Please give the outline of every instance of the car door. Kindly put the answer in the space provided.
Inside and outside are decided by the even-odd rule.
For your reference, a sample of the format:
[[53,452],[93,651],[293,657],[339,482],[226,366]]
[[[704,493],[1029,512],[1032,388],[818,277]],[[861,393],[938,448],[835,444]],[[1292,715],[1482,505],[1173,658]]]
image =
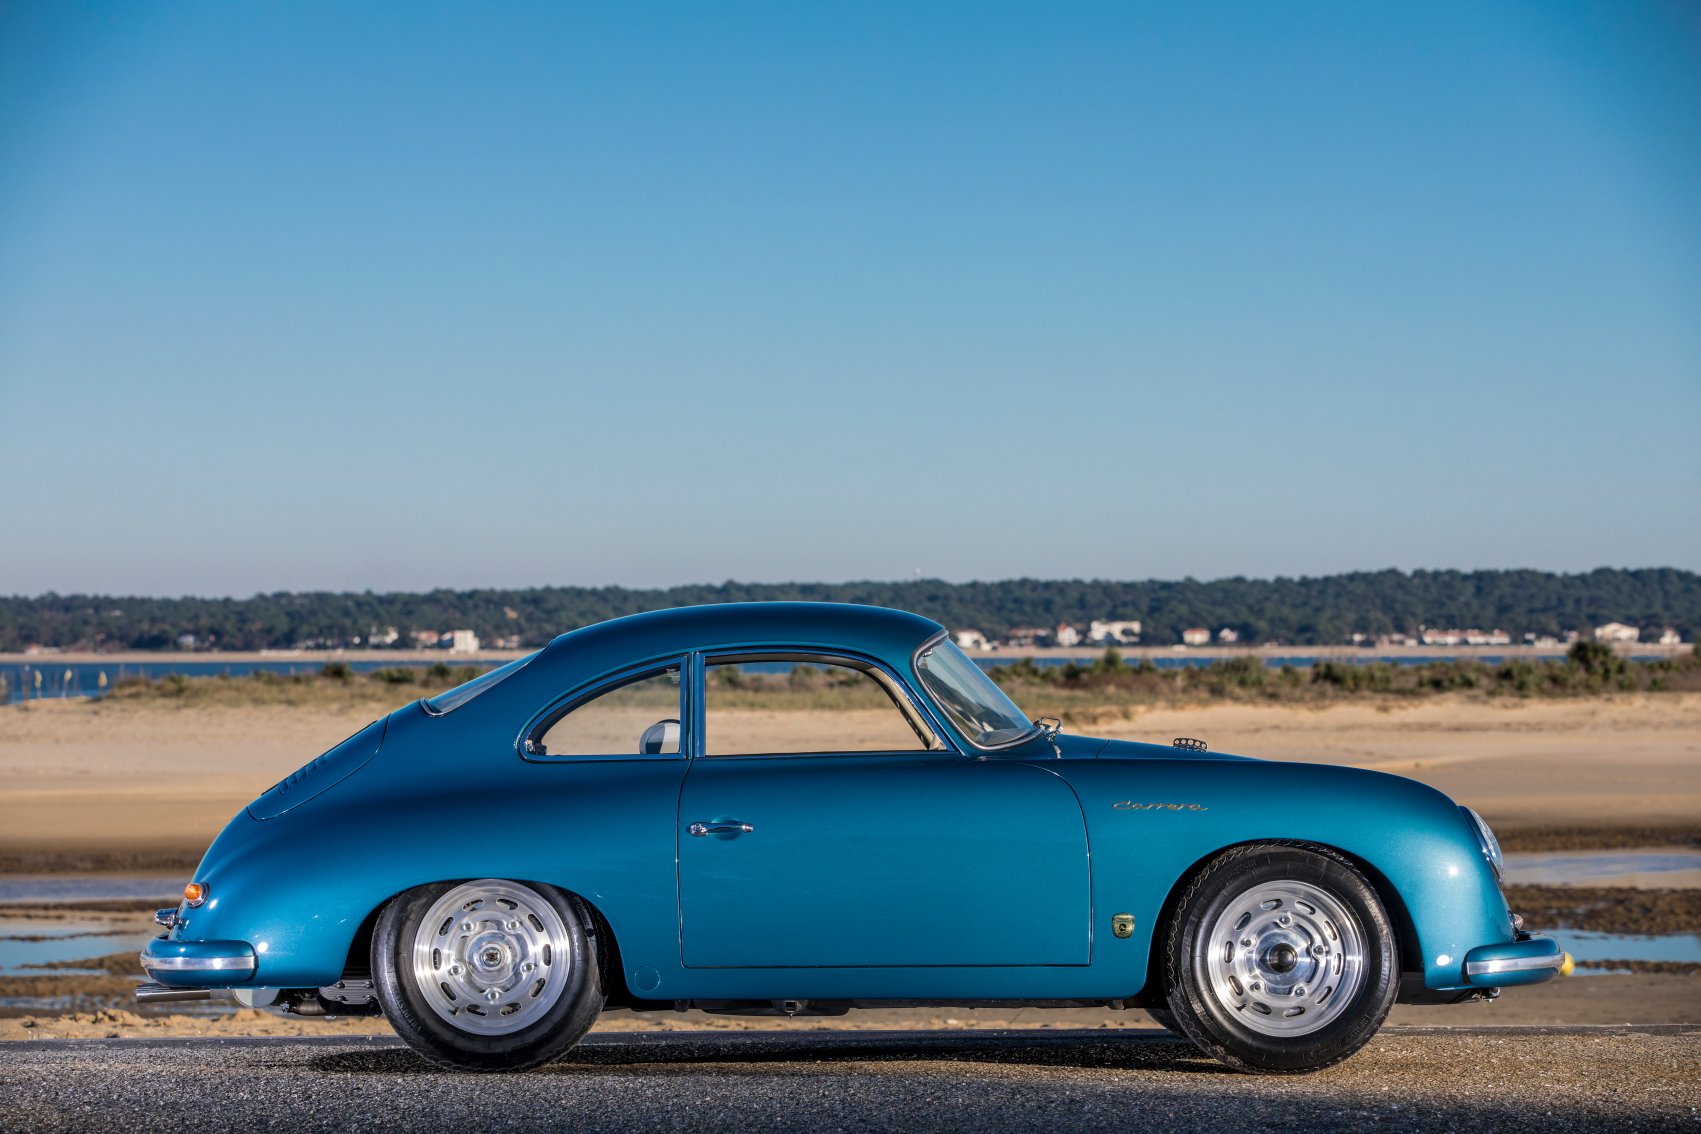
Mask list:
[[[705,669],[705,729],[680,794],[678,872],[683,964],[695,968],[1084,965],[1090,960],[1091,897],[1085,826],[1078,802],[1067,782],[1037,762],[965,756],[905,725],[908,692],[890,674],[857,659],[793,658],[755,663],[746,658],[712,659]],[[865,678],[872,689],[855,689],[846,672]]]

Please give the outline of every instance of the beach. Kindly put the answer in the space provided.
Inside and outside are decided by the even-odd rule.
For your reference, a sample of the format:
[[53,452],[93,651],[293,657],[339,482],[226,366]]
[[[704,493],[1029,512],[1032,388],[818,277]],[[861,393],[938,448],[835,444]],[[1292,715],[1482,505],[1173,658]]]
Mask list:
[[[1550,825],[1604,827],[1694,823],[1701,814],[1701,694],[1660,694],[1518,701],[1442,696],[1399,702],[1352,702],[1317,708],[1237,703],[1155,708],[1091,724],[1093,734],[1167,744],[1177,736],[1203,738],[1213,750],[1285,760],[1306,760],[1383,770],[1429,783],[1483,813],[1498,831]],[[36,701],[0,709],[0,871],[40,871],[191,866],[226,821],[259,792],[372,720],[377,710],[360,706],[218,706],[189,709],[171,704],[68,699]],[[844,711],[783,718],[753,714],[747,728],[779,735],[856,738],[876,734],[886,721],[880,712]]]
[[[1152,708],[1097,721],[1078,731],[1165,744],[1177,736],[1201,737],[1215,750],[1286,760],[1312,760],[1392,772],[1426,782],[1481,811],[1509,842],[1563,831],[1561,847],[1624,846],[1627,831],[1694,828],[1701,813],[1701,697],[1690,693],[1512,701],[1448,695],[1397,702],[1365,700],[1315,707],[1238,703]],[[371,705],[241,705],[187,708],[168,702],[43,700],[0,709],[0,875],[66,880],[148,873],[176,886],[227,820],[259,792],[374,718]],[[1509,994],[1494,1004],[1396,1009],[1395,1023],[1467,1027],[1494,1024],[1701,1023],[1701,975],[1681,964],[1670,970],[1579,977]],[[135,975],[117,953],[107,974],[57,978],[82,992],[54,1010],[0,1009],[0,1038],[95,1035],[262,1034],[387,1031],[383,1020],[316,1021],[249,1012],[212,1017],[127,1011],[121,994]],[[860,1027],[1151,1027],[1142,1011],[926,1010],[852,1013],[849,1017],[790,1021],[611,1011],[598,1026],[605,1029]],[[888,723],[882,711],[851,709],[807,714],[748,713],[739,730],[779,738],[873,736]],[[107,918],[121,933],[148,934],[144,902],[56,916]],[[1697,933],[1692,902],[1657,925],[1659,932]],[[1691,874],[1619,879],[1624,887],[1693,884]],[[39,994],[47,977],[0,979],[13,995]],[[43,909],[14,903],[7,916],[40,919]]]

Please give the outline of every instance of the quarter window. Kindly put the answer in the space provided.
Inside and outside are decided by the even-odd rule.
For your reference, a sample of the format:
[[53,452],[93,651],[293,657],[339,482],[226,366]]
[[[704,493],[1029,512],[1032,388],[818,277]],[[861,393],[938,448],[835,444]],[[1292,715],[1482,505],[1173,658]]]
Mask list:
[[527,746],[528,753],[535,756],[677,756],[681,753],[682,689],[678,665],[628,679],[570,707],[554,719],[533,730]]
[[720,660],[707,666],[705,686],[705,755],[714,756],[765,754],[924,751],[941,746],[890,677],[881,671],[808,656],[769,657]]

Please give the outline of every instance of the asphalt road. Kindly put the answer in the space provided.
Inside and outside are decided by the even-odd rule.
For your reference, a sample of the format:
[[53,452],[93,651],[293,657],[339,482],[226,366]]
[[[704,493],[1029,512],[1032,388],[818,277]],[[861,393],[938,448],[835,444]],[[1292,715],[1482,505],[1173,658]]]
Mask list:
[[110,1040],[21,1041],[0,1046],[0,1131],[281,1130],[296,1134],[357,1128],[487,1131],[654,1131],[1019,1130],[1353,1131],[1406,1129],[1574,1134],[1580,1130],[1701,1130],[1701,1028],[1670,1026],[1633,1028],[1387,1029],[1358,1057],[1316,1076],[1273,1078],[1230,1073],[1164,1033],[1119,1031],[681,1033],[593,1034],[563,1062],[524,1075],[474,1076],[435,1071],[392,1039]]

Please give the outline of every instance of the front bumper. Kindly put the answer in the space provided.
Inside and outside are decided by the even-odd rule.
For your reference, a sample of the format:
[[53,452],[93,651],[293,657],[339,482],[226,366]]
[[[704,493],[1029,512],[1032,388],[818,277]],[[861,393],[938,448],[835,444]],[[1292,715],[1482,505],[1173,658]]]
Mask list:
[[149,976],[163,985],[190,987],[224,987],[245,982],[253,978],[257,963],[255,952],[246,941],[197,941],[171,940],[162,937],[151,940],[140,955],[140,962]]
[[1472,987],[1511,987],[1543,983],[1571,971],[1572,959],[1552,938],[1532,936],[1521,940],[1479,947],[1467,953],[1464,962],[1464,974]]

